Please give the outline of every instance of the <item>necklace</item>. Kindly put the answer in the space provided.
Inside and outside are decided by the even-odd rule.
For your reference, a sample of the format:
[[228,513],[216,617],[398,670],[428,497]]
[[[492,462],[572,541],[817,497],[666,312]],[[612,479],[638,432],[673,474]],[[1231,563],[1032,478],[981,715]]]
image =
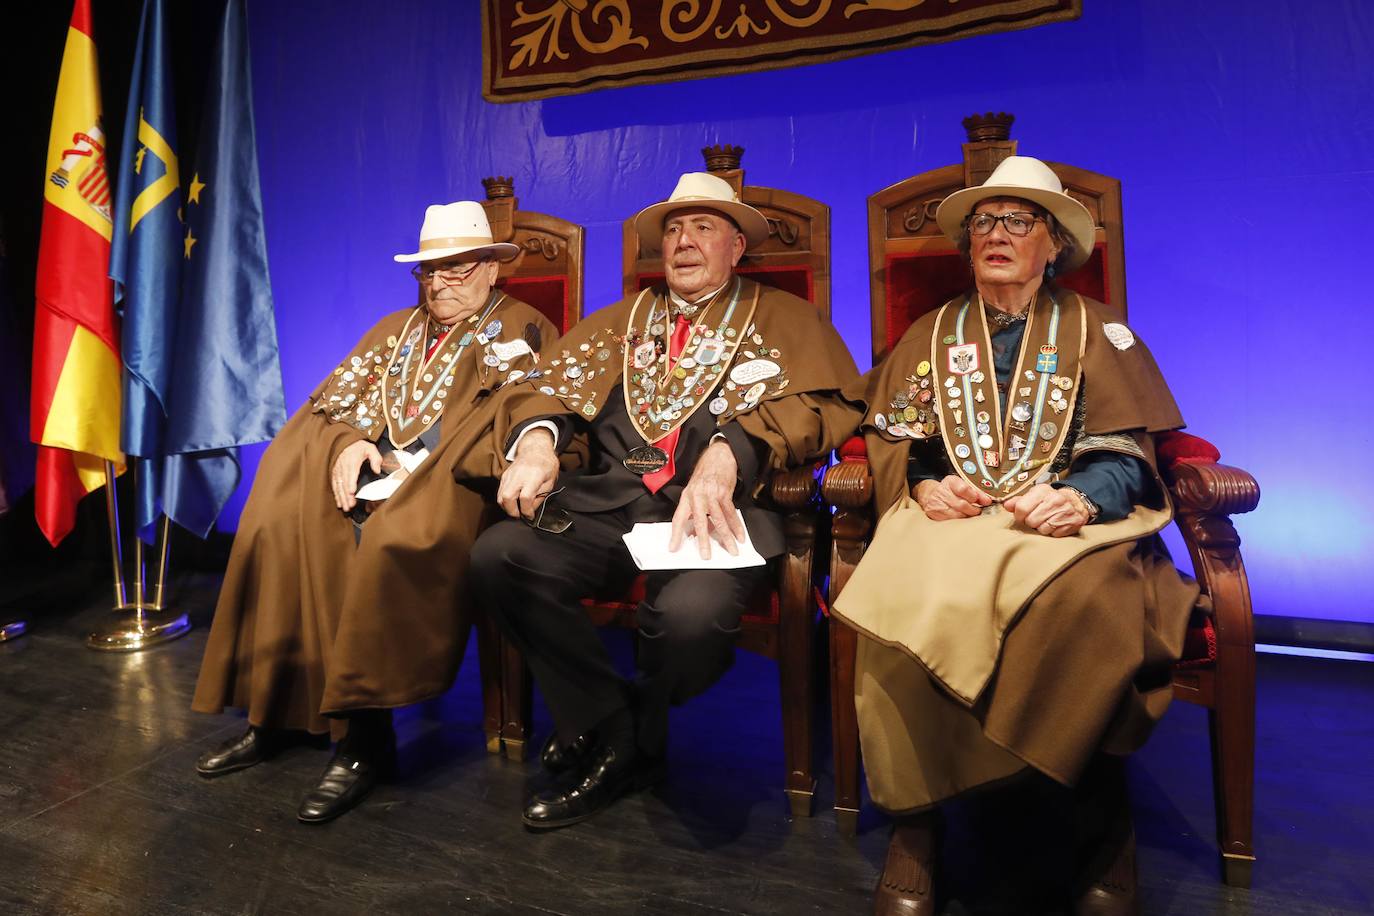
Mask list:
[[989,319],[1000,330],[1005,330],[1017,323],[1025,320],[1029,311],[1029,303],[1019,313],[1011,314],[1002,311],[984,302],[985,311]]

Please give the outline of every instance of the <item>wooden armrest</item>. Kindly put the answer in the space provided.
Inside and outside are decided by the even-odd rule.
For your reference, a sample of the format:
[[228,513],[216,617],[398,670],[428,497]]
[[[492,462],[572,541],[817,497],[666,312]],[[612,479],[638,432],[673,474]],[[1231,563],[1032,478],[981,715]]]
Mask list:
[[867,460],[847,458],[829,468],[825,474],[820,487],[823,500],[838,508],[854,510],[866,508],[870,503],[873,495],[873,479]]
[[782,510],[795,511],[813,507],[817,494],[816,471],[820,464],[816,464],[794,468],[772,474],[768,486],[770,500]]
[[1249,512],[1257,507],[1260,496],[1259,485],[1253,476],[1241,469],[1225,465],[1203,462],[1178,462],[1170,468],[1168,474],[1170,492],[1180,513],[1228,516]]

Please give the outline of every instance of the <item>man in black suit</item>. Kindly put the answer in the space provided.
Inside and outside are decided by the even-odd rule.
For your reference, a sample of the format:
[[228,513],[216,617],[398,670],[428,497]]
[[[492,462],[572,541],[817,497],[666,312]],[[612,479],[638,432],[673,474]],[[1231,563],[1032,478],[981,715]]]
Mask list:
[[[565,786],[534,796],[524,810],[525,825],[538,830],[574,824],[662,774],[669,707],[704,691],[731,666],[741,615],[768,568],[650,571],[638,613],[640,643],[637,678],[631,684],[618,674],[579,599],[628,587],[639,573],[621,537],[637,523],[672,521],[672,550],[692,535],[703,559],[715,548],[735,555],[746,533],[765,559],[784,550],[781,518],[753,502],[768,472],[829,452],[845,434],[837,389],[855,375],[852,359],[834,331],[804,300],[736,276],[733,270],[746,249],[768,238],[767,220],[715,175],[688,173],[669,200],[648,207],[635,217],[643,248],[662,250],[666,283],[601,310],[572,329],[546,356],[538,371],[509,391],[495,407],[495,436],[508,450],[487,473],[501,472],[497,500],[511,518],[489,528],[473,548],[471,582],[500,626],[526,657],[548,703],[557,728],[541,755],[547,769],[567,776]],[[560,456],[574,440],[587,455],[578,469],[560,475]]]

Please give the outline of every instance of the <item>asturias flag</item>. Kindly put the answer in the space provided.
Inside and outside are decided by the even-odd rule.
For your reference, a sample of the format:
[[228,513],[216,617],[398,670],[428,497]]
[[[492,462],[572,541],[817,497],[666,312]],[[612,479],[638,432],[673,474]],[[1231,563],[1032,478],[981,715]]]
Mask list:
[[180,188],[168,37],[162,0],[145,0],[143,9],[126,114],[115,205],[114,234],[109,274],[116,282],[123,324],[121,341],[124,367],[124,391],[122,445],[137,469],[136,528],[148,538],[161,508],[163,438],[172,373],[183,250],[183,230],[179,214]]
[[76,0],[63,54],[49,142],[36,288],[31,434],[38,447],[35,512],[39,527],[55,546],[73,528],[77,500],[104,483],[104,461],[123,463],[119,443],[120,394],[119,341],[114,317],[112,288],[107,276],[112,230],[96,49],[93,38],[89,0]]
[[237,446],[270,439],[286,421],[259,185],[244,0],[227,0],[210,73],[194,169],[185,205],[184,280],[173,381],[169,393],[163,504],[168,516],[185,528],[205,537],[240,479]]

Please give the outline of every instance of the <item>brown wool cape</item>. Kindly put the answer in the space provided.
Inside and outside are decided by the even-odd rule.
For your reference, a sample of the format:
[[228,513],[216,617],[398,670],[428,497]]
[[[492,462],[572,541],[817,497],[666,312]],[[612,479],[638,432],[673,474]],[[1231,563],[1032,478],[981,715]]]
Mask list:
[[[192,703],[193,710],[215,714],[227,707],[243,708],[252,725],[342,734],[343,724],[326,716],[354,709],[396,707],[439,695],[451,685],[464,652],[470,622],[464,583],[469,549],[486,519],[485,499],[445,473],[455,449],[490,447],[479,440],[493,391],[535,369],[539,346],[556,340],[557,330],[534,308],[495,291],[485,310],[450,333],[434,352],[431,363],[401,376],[387,373],[415,328],[422,330],[409,353],[424,355],[425,309],[392,312],[370,329],[276,436],[263,457],[234,541]],[[329,483],[329,471],[340,452],[355,441],[380,439],[388,418],[407,419],[398,398],[410,403],[409,387],[394,400],[381,389],[407,376],[427,392],[424,374],[435,376],[446,394],[422,400],[427,409],[391,438],[408,441],[441,417],[440,440],[433,452],[368,518],[356,543],[354,523],[335,507]],[[451,385],[444,385],[444,369],[455,360]],[[472,335],[459,355],[460,341]]]
[[[880,519],[873,541],[833,611],[861,633],[856,676],[856,703],[870,792],[876,803],[894,813],[921,810],[964,791],[1003,780],[1030,766],[1070,786],[1096,751],[1125,754],[1142,745],[1170,700],[1170,665],[1178,658],[1198,587],[1177,572],[1157,533],[1172,517],[1165,490],[1157,475],[1151,434],[1184,425],[1175,403],[1149,351],[1128,329],[1105,318],[1101,304],[1060,289],[1045,289],[1033,305],[1025,347],[1039,347],[1053,312],[1062,333],[1056,349],[1025,352],[1009,384],[1008,408],[1024,399],[1034,411],[1028,449],[996,452],[1003,441],[1012,443],[1013,416],[999,429],[991,465],[962,476],[997,496],[1025,489],[1044,473],[1060,479],[1076,458],[1099,449],[1134,455],[1151,467],[1156,495],[1122,521],[1090,525],[1072,538],[1051,539],[1020,527],[1000,505],[973,519],[931,522],[908,494],[907,466],[915,434],[933,436],[958,472],[963,461],[953,448],[971,434],[957,427],[949,398],[961,396],[965,377],[985,382],[994,372],[976,293],[962,325],[956,320],[968,297],[962,296],[915,322],[885,361],[844,392],[867,407],[862,422]],[[1035,404],[1042,387],[1072,408],[1056,414]],[[922,417],[893,409],[908,402],[929,407],[928,425],[914,426]],[[1019,481],[1011,455],[1023,453],[1037,461]],[[980,352],[984,376],[970,375],[969,344]],[[1053,453],[1038,450],[1040,441],[1050,441]],[[1037,421],[1052,423],[1038,438]]]
[[[669,425],[680,424],[690,409],[711,410],[720,426],[736,421],[749,436],[768,447],[767,471],[797,467],[827,454],[854,430],[855,408],[839,398],[840,389],[858,378],[852,358],[835,329],[806,300],[744,278],[728,284],[697,317],[723,345],[718,358],[685,393],[693,399]],[[582,320],[553,348],[546,348],[540,376],[505,388],[498,399],[501,408],[488,413],[492,441],[506,444],[513,430],[532,418],[573,414],[589,422],[603,410],[637,410],[634,353],[640,346],[665,350],[672,323],[647,320],[651,315],[667,313],[667,289],[660,285],[614,303]],[[508,463],[500,449],[464,448],[454,454],[453,473],[458,479],[498,476]],[[578,443],[565,453],[565,470],[578,465]],[[761,472],[751,497],[757,496],[768,476]],[[628,397],[612,397],[616,387],[623,384]],[[718,397],[725,400],[718,414],[710,406]],[[679,385],[692,380],[695,370],[689,369]],[[665,431],[654,427],[648,434],[660,438]],[[638,327],[627,336],[632,314]]]

